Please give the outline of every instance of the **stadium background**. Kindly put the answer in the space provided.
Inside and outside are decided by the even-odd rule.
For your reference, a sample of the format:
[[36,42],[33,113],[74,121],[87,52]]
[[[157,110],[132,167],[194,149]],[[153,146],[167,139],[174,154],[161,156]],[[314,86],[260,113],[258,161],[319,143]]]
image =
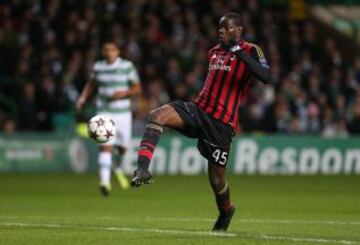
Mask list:
[[[305,3],[301,7],[301,1],[292,1],[294,5],[272,4],[280,1],[258,1],[234,1],[227,3],[220,1],[96,1],[53,1],[9,1],[1,4],[1,24],[0,35],[1,127],[4,132],[72,130],[75,121],[89,119],[89,113],[85,113],[76,118],[74,111],[74,103],[89,76],[90,70],[95,59],[99,58],[101,43],[108,38],[115,38],[122,49],[122,55],[135,63],[141,75],[145,95],[134,100],[135,128],[140,131],[143,127],[145,115],[150,109],[175,99],[189,100],[200,90],[207,70],[207,50],[217,43],[217,23],[222,14],[233,9],[243,10],[245,31],[244,39],[261,45],[271,66],[272,75],[276,82],[276,86],[262,86],[259,82],[254,86],[252,95],[242,107],[240,132],[250,133],[259,131],[273,133],[297,134],[301,133],[331,136],[346,136],[360,133],[360,60],[355,49],[345,41],[337,39],[335,31],[325,32],[317,19],[312,19],[312,12],[307,12]],[[358,20],[348,20],[350,28],[354,28],[353,46],[358,45],[359,38]],[[339,13],[333,13],[333,24],[344,21]]]
[[[251,137],[250,145],[240,137],[235,138],[232,165],[245,165],[236,167],[245,170],[240,172],[259,172],[262,167],[263,172],[280,173],[345,173],[360,172],[360,154],[354,144],[356,135],[360,133],[360,68],[359,45],[360,39],[359,8],[355,1],[230,1],[138,1],[5,1],[0,4],[0,123],[2,134],[2,171],[19,171],[27,169],[49,171],[66,171],[75,169],[68,162],[87,162],[82,171],[95,169],[94,145],[85,140],[73,142],[76,138],[86,137],[83,124],[96,113],[93,99],[80,114],[75,112],[75,102],[88,79],[93,62],[100,57],[101,45],[104,40],[111,38],[116,40],[121,48],[122,56],[133,61],[140,72],[144,94],[133,99],[134,123],[134,136],[141,136],[144,129],[146,113],[151,109],[173,100],[191,100],[201,88],[207,69],[207,50],[217,43],[217,22],[223,13],[233,10],[242,10],[244,19],[244,38],[261,46],[271,66],[271,74],[275,82],[274,87],[255,82],[250,96],[242,104],[237,135]],[[171,148],[162,148],[168,158],[158,150],[159,161],[153,165],[162,165],[171,160]],[[185,161],[189,165],[205,165],[194,152]],[[129,154],[129,162],[133,164],[136,157],[136,142]],[[248,154],[239,154],[257,150],[256,157],[235,161]],[[191,146],[190,151],[194,151],[195,143],[179,137],[179,140]],[[277,144],[272,145],[271,136],[281,134]],[[260,167],[265,162],[276,166]],[[75,144],[80,150],[67,149]],[[185,149],[178,149],[178,154],[183,155]],[[134,165],[129,165],[127,173],[131,172]],[[67,158],[59,158],[65,150]]]
[[[118,0],[1,0],[0,5],[0,244],[197,244],[265,244],[269,245],[290,244],[360,244],[360,177],[360,47],[360,4],[358,0],[250,0],[246,1],[192,0]],[[246,40],[255,42],[262,47],[270,64],[275,85],[255,84],[249,97],[241,108],[240,122],[230,158],[227,178],[237,210],[228,233],[220,234],[209,232],[217,214],[215,205],[205,172],[206,164],[197,151],[196,142],[171,132],[165,132],[151,166],[155,183],[135,190],[122,190],[113,180],[113,189],[109,198],[104,198],[98,194],[97,161],[97,145],[84,134],[84,123],[95,113],[93,100],[80,115],[76,113],[74,104],[89,75],[89,71],[95,59],[99,58],[101,42],[110,37],[117,39],[123,56],[134,61],[140,73],[144,94],[133,101],[135,138],[124,163],[124,170],[130,175],[134,169],[139,136],[144,131],[144,118],[150,109],[175,99],[187,100],[192,98],[201,87],[207,67],[207,49],[216,43],[218,18],[230,10],[243,10]]]

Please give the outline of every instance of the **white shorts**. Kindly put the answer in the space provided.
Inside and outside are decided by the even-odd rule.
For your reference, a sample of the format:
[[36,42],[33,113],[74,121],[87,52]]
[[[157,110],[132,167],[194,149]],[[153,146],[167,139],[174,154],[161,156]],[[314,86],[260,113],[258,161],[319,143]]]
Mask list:
[[125,148],[128,148],[131,142],[132,126],[132,113],[130,112],[113,113],[107,112],[99,112],[98,115],[103,115],[108,117],[112,119],[115,123],[115,131],[116,133],[114,138],[110,141],[106,143],[102,144],[103,145],[112,145],[121,146]]

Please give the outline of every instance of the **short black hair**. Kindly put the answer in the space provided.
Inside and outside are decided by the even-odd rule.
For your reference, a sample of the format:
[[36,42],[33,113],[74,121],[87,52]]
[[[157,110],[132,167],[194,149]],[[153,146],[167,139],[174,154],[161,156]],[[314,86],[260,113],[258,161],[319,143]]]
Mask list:
[[104,45],[108,44],[112,44],[116,46],[116,47],[120,47],[119,46],[116,40],[111,38],[107,39],[105,39],[102,44]]
[[236,26],[241,26],[243,25],[242,16],[238,13],[234,12],[230,12],[224,15],[227,19],[232,19],[233,21]]

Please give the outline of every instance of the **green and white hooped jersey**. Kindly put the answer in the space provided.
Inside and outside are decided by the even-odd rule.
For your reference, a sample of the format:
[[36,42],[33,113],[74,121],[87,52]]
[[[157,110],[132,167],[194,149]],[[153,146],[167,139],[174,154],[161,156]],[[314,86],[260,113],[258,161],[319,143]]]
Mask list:
[[96,82],[98,86],[98,90],[96,104],[98,112],[108,112],[112,113],[125,112],[130,112],[130,99],[124,99],[112,101],[109,101],[109,99],[115,92],[120,91],[126,91],[134,84],[139,82],[139,78],[138,73],[134,66],[132,62],[121,58],[117,58],[115,62],[109,65],[105,60],[95,62],[93,68],[93,72],[91,78]]

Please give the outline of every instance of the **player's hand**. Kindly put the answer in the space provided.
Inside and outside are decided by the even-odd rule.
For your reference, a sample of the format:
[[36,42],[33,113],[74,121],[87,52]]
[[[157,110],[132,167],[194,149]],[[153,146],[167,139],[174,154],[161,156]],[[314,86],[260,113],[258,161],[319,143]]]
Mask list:
[[112,101],[112,100],[116,100],[123,99],[128,97],[128,92],[126,91],[120,91],[113,93],[113,95],[111,96],[109,100]]
[[76,103],[76,107],[77,111],[80,111],[83,107],[85,103],[86,102],[84,98],[80,96],[77,101]]

